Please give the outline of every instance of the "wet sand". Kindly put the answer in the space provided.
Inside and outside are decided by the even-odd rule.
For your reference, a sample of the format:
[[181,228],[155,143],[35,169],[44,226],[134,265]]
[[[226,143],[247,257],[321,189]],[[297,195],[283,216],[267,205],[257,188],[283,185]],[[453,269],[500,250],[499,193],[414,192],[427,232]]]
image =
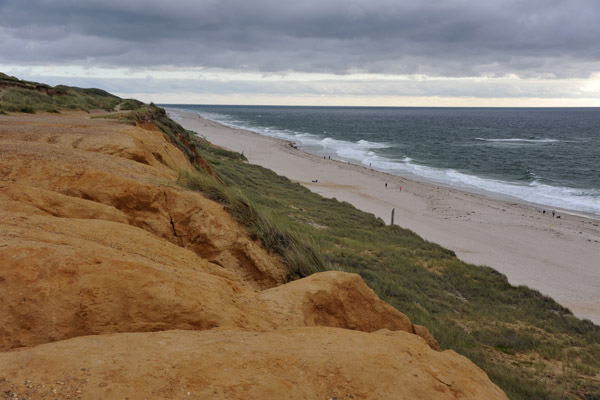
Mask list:
[[600,220],[558,211],[559,218],[553,218],[548,208],[543,215],[541,207],[509,200],[502,200],[392,175],[341,161],[331,160],[309,154],[291,146],[289,142],[259,135],[248,131],[230,128],[201,118],[194,113],[170,110],[173,117],[186,128],[194,131],[214,144],[243,153],[251,163],[261,165],[304,185],[316,193],[350,203],[364,211],[372,213],[390,224],[391,210],[395,209],[395,224],[412,230],[425,239],[439,244],[454,251],[460,259],[470,263],[489,266],[505,274],[513,285],[526,285],[550,296],[573,312],[576,316],[589,319],[600,325]]

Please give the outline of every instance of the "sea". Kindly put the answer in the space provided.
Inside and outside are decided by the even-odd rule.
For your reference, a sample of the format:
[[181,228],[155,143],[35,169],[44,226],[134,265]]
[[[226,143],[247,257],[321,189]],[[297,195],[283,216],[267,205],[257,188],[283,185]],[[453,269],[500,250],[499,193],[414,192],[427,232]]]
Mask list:
[[327,107],[180,105],[169,104],[164,107],[196,112],[201,117],[229,126],[293,142],[301,149],[309,153],[358,164],[395,175],[484,194],[493,197],[537,204],[543,207],[560,209],[600,218],[600,108],[431,108],[393,107]]

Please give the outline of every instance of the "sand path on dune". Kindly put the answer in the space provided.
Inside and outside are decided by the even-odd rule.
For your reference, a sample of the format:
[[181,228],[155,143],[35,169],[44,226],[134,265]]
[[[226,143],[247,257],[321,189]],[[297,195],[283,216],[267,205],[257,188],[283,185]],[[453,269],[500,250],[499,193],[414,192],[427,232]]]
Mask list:
[[214,144],[244,153],[249,162],[263,166],[302,184],[316,193],[350,203],[362,210],[372,213],[390,224],[391,212],[395,208],[395,223],[412,230],[427,240],[437,243],[456,252],[459,258],[467,262],[490,266],[506,275],[511,283],[517,285],[524,284],[552,297],[561,304],[571,309],[578,317],[587,318],[600,325],[600,221],[585,217],[560,213],[561,219],[553,218],[549,213],[543,214],[541,207],[511,201],[491,199],[485,196],[398,177],[359,166],[311,155],[290,146],[288,142],[255,134],[249,131],[234,129],[201,118],[194,113],[171,110],[172,116],[187,129],[193,130]]

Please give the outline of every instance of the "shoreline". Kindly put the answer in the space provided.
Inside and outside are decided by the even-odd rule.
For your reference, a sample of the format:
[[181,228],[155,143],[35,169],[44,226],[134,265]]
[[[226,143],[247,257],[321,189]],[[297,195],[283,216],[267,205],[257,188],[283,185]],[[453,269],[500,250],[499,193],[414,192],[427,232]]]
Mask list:
[[[433,161],[423,164],[414,160],[408,155],[385,155],[369,150],[380,148],[394,148],[393,139],[384,140],[374,138],[375,142],[370,142],[369,136],[363,136],[361,140],[340,138],[334,139],[337,134],[325,134],[324,127],[313,126],[312,130],[319,133],[312,133],[304,128],[290,130],[280,127],[274,122],[274,128],[257,121],[259,126],[249,127],[241,121],[229,120],[218,112],[213,117],[208,114],[205,118],[235,130],[244,130],[292,143],[300,150],[318,157],[329,156],[338,161],[350,163],[369,169],[373,168],[393,176],[400,176],[416,181],[482,195],[494,200],[527,204],[542,209],[600,220],[600,203],[594,198],[599,189],[575,183],[571,184],[563,182],[550,183],[530,172],[527,179],[522,180],[507,176],[493,176],[467,168],[463,170],[458,166],[435,166]],[[544,142],[548,143],[562,141],[558,139],[531,140],[527,139],[493,139],[471,138],[475,141],[483,141],[500,142],[505,141]],[[203,112],[183,105],[164,105],[172,108],[173,112],[193,112],[203,117]],[[348,154],[342,155],[341,149],[351,150]],[[341,143],[324,143],[328,140]],[[306,135],[312,137],[307,140]]]
[[550,296],[581,318],[587,318],[600,325],[600,271],[594,267],[600,258],[600,220],[571,213],[567,210],[557,210],[562,218],[552,218],[550,211],[542,214],[543,206],[508,199],[493,199],[486,195],[393,175],[348,162],[322,158],[292,146],[290,142],[227,126],[205,119],[190,111],[168,110],[177,114],[177,121],[186,128],[194,131],[212,143],[244,154],[250,162],[268,168],[301,184],[325,197],[334,197],[341,201],[347,201],[359,209],[373,214],[389,223],[392,209],[395,209],[395,224],[414,231],[426,240],[434,242],[454,251],[460,259],[470,263],[489,266],[506,275],[512,285],[526,285]]

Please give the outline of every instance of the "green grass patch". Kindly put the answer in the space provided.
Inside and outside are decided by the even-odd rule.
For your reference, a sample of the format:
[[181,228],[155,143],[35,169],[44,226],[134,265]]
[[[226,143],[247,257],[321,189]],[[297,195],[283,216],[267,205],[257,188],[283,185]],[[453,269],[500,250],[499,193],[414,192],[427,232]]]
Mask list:
[[318,255],[316,243],[307,235],[293,228],[286,219],[259,205],[244,195],[242,191],[225,185],[213,177],[199,172],[184,171],[179,171],[178,183],[188,189],[200,192],[210,199],[224,205],[236,219],[247,227],[253,239],[260,240],[267,249],[280,255],[287,268],[288,279],[294,279],[307,276],[315,272],[324,270],[322,262]]
[[137,110],[143,107],[145,104],[137,100],[133,99],[125,99],[120,105],[120,110],[126,111],[127,110],[131,111],[133,110]]
[[12,88],[4,90],[2,97],[2,107],[5,111],[12,112],[25,112],[29,113],[42,112],[55,112],[73,110],[78,110],[89,111],[93,109],[99,109],[110,111],[114,109],[121,101],[118,97],[112,97],[98,96],[90,93],[69,88],[66,88],[64,93],[52,95],[34,90],[22,88]]
[[55,113],[60,111],[79,110],[88,111],[96,109],[111,111],[122,102],[120,98],[100,89],[91,88],[87,89],[60,85],[55,87],[34,82],[25,81],[0,73],[0,108],[5,112],[20,112],[24,113],[51,112]]

